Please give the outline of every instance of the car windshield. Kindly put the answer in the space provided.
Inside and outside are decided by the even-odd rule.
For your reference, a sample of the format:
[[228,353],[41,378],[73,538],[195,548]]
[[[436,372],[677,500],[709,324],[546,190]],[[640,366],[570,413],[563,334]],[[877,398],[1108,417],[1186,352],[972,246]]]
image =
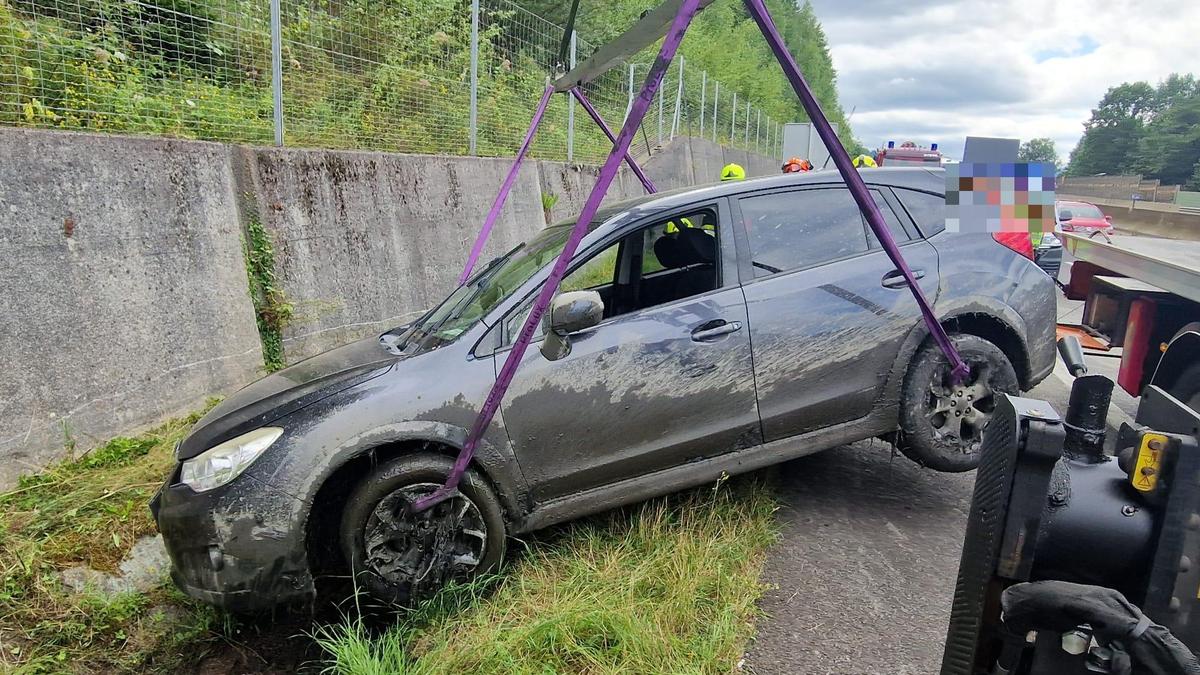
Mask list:
[[[531,239],[491,262],[465,284],[455,289],[443,302],[409,328],[401,349],[407,354],[434,348],[453,341],[506,299],[538,271],[560,255],[576,221],[575,216],[546,227]],[[589,232],[613,217],[652,199],[692,189],[687,188],[639,197],[607,205],[599,210],[589,225]]]
[[1096,206],[1084,203],[1069,203],[1064,205],[1062,210],[1070,212],[1074,218],[1095,219],[1103,219],[1104,215]]
[[568,226],[556,225],[544,229],[528,242],[520,245],[491,263],[467,282],[453,291],[442,303],[414,326],[405,344],[405,350],[414,349],[421,351],[454,340],[504,300],[541,268],[556,258],[562,251],[572,229]]

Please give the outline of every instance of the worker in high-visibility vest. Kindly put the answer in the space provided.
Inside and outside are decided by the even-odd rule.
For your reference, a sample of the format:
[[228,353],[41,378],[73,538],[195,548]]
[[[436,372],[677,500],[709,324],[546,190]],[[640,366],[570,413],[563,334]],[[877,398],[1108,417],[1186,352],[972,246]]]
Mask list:
[[781,167],[784,174],[788,173],[805,172],[813,170],[813,165],[808,160],[795,157],[791,157]]
[[[720,177],[721,182],[735,181],[745,179],[746,175],[743,167],[736,163],[729,163],[723,167]],[[673,221],[669,221],[664,229],[666,235],[677,234],[682,228]],[[679,219],[683,228],[691,228],[698,227],[688,218],[684,217]],[[715,233],[715,223],[705,223],[699,227],[711,234]]]
[[[669,235],[677,234],[681,228],[672,220],[666,224],[664,232]],[[684,228],[692,228],[696,227],[692,220],[689,218],[685,217],[679,219],[683,229]]]
[[868,155],[864,154],[861,154],[853,158],[852,163],[855,168],[877,168],[878,165],[874,159]]
[[740,165],[736,163],[729,163],[723,167],[720,177],[720,181],[723,182],[743,180],[747,177],[744,168]]
[[674,220],[668,222],[663,230],[665,234],[670,235],[677,234],[681,229],[694,228],[698,228],[710,234],[715,234],[716,224],[712,222],[703,222],[698,226],[690,217],[684,217],[679,219],[680,224],[678,227]]

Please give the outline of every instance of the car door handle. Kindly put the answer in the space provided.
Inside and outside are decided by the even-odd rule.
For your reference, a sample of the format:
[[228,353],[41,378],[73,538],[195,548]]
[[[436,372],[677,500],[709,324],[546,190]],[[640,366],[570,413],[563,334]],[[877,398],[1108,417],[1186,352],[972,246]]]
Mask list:
[[728,322],[718,319],[701,325],[692,331],[691,335],[693,341],[705,341],[740,330],[742,326],[740,322]]
[[[900,288],[906,286],[906,281],[903,274],[900,270],[896,269],[884,275],[881,280],[881,285],[886,288]],[[915,279],[922,279],[925,275],[924,269],[912,269],[912,273]]]

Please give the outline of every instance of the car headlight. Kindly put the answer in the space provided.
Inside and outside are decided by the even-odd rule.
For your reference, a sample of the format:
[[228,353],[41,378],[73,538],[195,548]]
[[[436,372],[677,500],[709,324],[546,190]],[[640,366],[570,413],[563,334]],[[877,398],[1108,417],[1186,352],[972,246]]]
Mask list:
[[208,491],[229,483],[238,476],[248,467],[271,445],[282,435],[284,429],[276,427],[263,427],[224,442],[190,459],[184,461],[181,468],[180,481],[197,492]]

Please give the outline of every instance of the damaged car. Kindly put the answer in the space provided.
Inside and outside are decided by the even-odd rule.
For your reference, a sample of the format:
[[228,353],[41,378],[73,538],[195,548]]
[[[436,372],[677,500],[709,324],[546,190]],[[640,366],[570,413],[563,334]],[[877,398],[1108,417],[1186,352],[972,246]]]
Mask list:
[[944,231],[944,178],[940,169],[881,168],[863,175],[901,251],[971,371],[965,383],[952,384],[946,359],[931,338],[905,280],[881,248],[837,172],[817,171],[661,193],[607,206],[593,220],[560,288],[581,311],[549,311],[548,329],[565,343],[554,350],[529,349],[455,496],[415,515],[409,505],[442,485],[551,266],[566,243],[573,221],[555,224],[488,264],[418,321],[310,358],[253,383],[212,409],[177,448],[177,464],[151,506],[171,557],[173,581],[188,595],[231,610],[248,611],[315,597],[314,577],[353,575],[360,587],[384,602],[403,604],[498,565],[510,536],[867,438],[889,437],[907,457],[939,471],[967,471],[977,466],[981,436],[1000,394],[1032,388],[1053,370],[1055,305],[1053,281],[1004,238]]

